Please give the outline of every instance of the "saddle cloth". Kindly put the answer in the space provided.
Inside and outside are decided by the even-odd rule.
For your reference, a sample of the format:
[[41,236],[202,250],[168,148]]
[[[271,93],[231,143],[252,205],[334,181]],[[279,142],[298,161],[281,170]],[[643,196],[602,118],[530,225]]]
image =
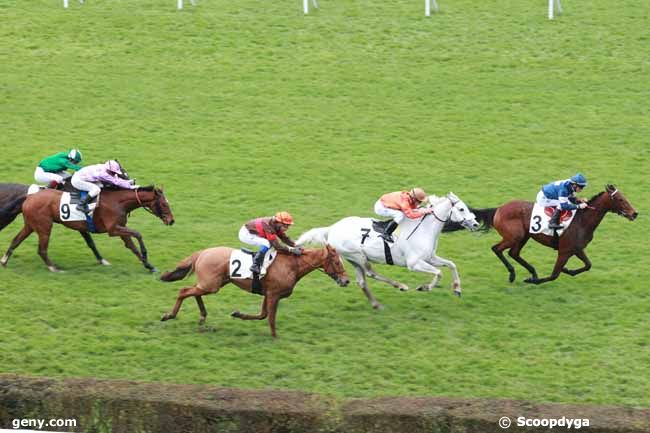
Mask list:
[[[80,200],[80,192],[63,192],[59,204],[59,213],[62,221],[87,221],[86,214],[76,209],[77,205]],[[91,218],[98,204],[98,196],[90,202],[88,206],[90,210],[89,215]]]
[[[253,263],[253,252],[248,250],[233,250],[230,257],[229,273],[230,279],[253,279],[253,273],[249,270]],[[268,269],[277,256],[277,252],[273,247],[266,252],[260,274],[260,279],[264,277]]]
[[[543,207],[536,203],[535,204],[531,216],[529,232],[533,234],[544,234],[550,236],[554,236],[554,230],[548,228],[549,221],[554,211],[554,207]],[[557,235],[561,236],[564,231],[569,227],[575,215],[575,211],[563,210],[560,215],[560,221],[564,228],[557,230]]]

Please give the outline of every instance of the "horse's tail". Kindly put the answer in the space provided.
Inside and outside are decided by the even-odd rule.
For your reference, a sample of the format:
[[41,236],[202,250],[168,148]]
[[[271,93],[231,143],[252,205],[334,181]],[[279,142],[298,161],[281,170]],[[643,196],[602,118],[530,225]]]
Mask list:
[[331,227],[321,227],[312,229],[304,233],[300,236],[296,242],[296,245],[302,246],[311,243],[321,245],[325,245],[328,240],[328,235]]
[[194,264],[200,255],[201,251],[199,251],[186,258],[181,261],[176,267],[173,271],[164,272],[160,278],[161,281],[168,282],[177,281],[182,279],[189,275],[194,269]]
[[[476,220],[481,224],[480,228],[477,230],[485,232],[489,231],[493,226],[494,217],[495,213],[498,208],[491,208],[475,209],[470,207],[469,210],[476,216]],[[459,223],[449,221],[445,223],[443,228],[443,232],[450,232],[460,230],[464,227]]]

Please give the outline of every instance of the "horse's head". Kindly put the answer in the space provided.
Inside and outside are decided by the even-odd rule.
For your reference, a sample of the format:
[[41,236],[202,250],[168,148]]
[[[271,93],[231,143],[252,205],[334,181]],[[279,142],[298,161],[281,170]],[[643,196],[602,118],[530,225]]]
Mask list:
[[342,259],[334,247],[326,244],[326,256],[322,267],[325,273],[331,277],[340,286],[344,287],[348,285],[350,281],[343,265]]
[[165,196],[162,188],[150,187],[154,197],[150,200],[140,202],[143,207],[162,220],[165,225],[173,225],[175,221],[168,201]]
[[615,212],[631,221],[635,220],[638,215],[638,213],[631,204],[621,191],[617,189],[614,185],[608,184],[606,187],[606,191],[609,197],[611,204],[611,211]]
[[480,225],[476,218],[475,214],[471,212],[468,206],[452,192],[449,192],[446,197],[451,201],[452,205],[450,219],[453,222],[461,224],[465,228],[474,231],[478,229]]

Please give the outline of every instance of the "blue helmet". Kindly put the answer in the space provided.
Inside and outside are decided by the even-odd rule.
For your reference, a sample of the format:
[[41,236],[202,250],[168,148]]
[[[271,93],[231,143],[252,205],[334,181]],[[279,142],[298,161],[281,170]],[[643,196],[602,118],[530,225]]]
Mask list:
[[587,185],[587,181],[586,177],[582,174],[578,173],[573,176],[570,179],[572,183],[579,185],[579,186],[584,187]]

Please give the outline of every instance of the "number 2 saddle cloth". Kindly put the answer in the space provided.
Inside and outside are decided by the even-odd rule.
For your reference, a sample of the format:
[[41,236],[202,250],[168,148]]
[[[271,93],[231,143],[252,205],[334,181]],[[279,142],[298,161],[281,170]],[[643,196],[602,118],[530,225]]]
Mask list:
[[[238,249],[232,251],[230,258],[229,273],[230,279],[253,279],[253,273],[249,270],[253,263],[253,259],[255,252],[245,249]],[[277,251],[273,248],[271,248],[266,252],[260,274],[260,279],[265,276],[270,266],[274,261],[277,256]]]

